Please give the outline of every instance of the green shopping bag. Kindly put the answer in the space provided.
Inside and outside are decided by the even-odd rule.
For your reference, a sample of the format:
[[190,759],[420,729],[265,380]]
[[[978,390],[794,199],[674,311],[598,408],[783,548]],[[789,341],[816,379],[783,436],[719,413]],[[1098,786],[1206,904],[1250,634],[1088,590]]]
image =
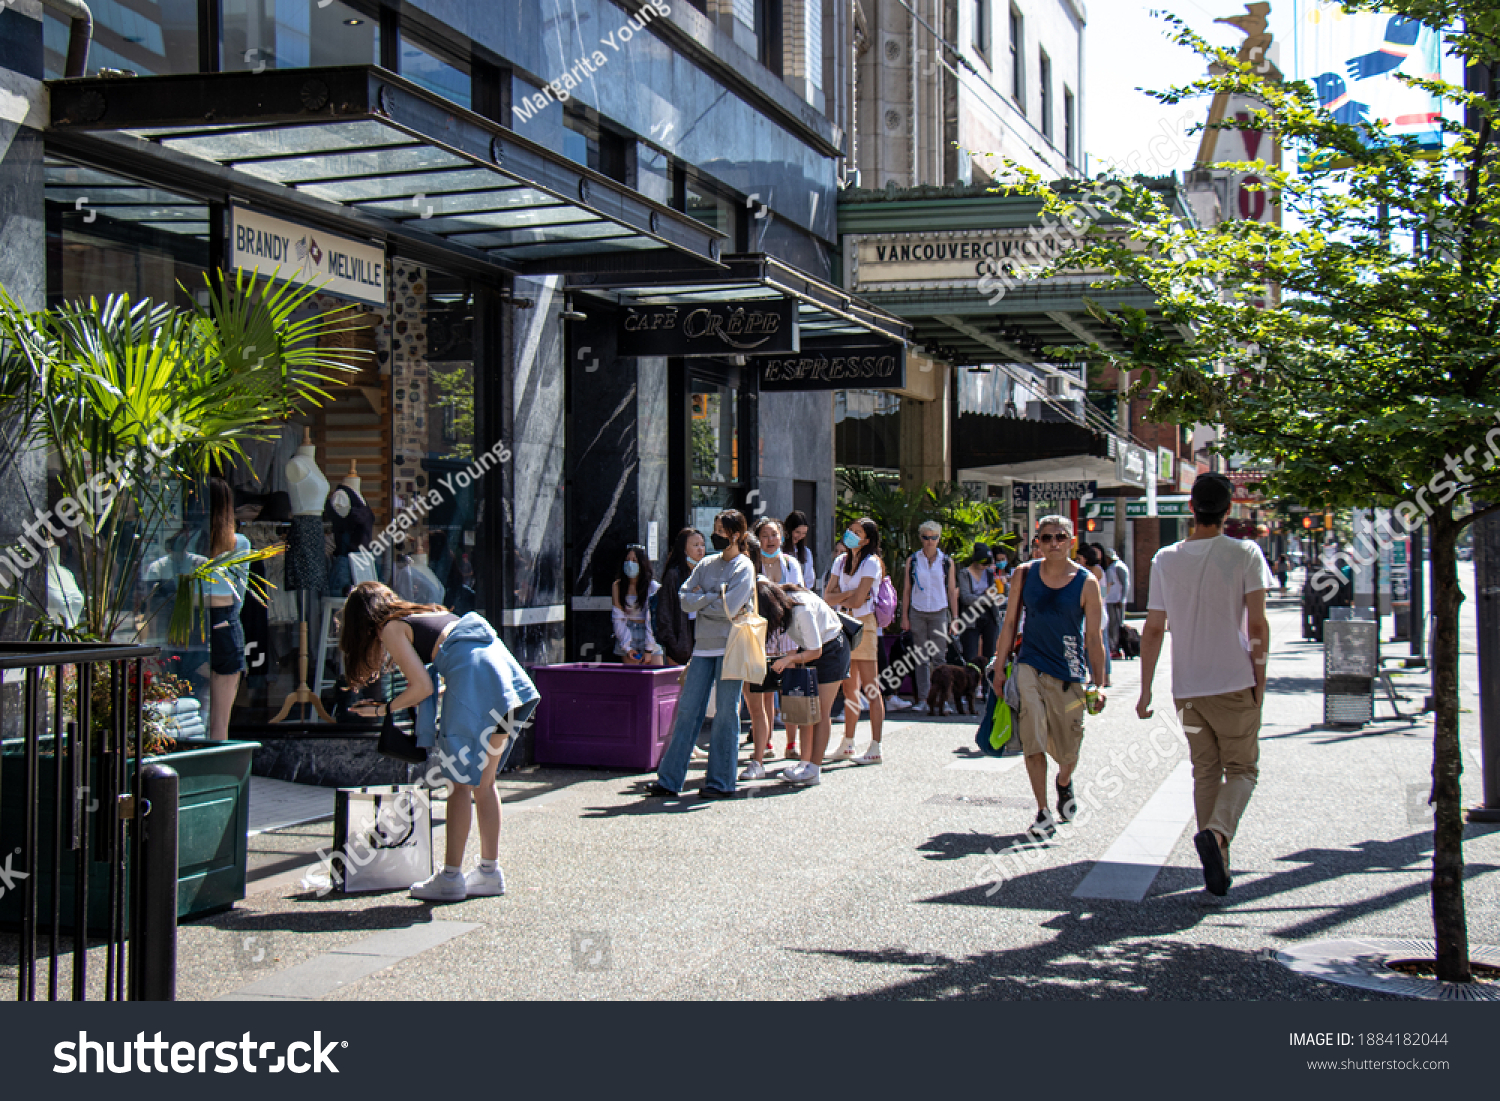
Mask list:
[[983,753],[993,756],[1003,755],[1015,732],[1015,716],[1012,708],[1004,699],[995,697],[992,686],[986,684],[986,708],[976,732],[976,745]]

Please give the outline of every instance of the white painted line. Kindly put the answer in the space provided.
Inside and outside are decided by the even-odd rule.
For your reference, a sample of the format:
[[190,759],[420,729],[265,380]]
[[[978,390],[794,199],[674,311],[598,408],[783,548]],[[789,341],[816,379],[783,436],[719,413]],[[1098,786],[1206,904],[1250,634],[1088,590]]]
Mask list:
[[959,760],[946,766],[946,770],[972,771],[1002,773],[1009,771],[1018,765],[1024,759],[1018,755],[1011,757],[984,757]]
[[1102,856],[1073,893],[1073,897],[1127,901],[1141,901],[1150,889],[1159,871],[1175,847],[1184,827],[1194,819],[1193,786],[1190,761],[1182,761],[1176,766],[1109,849]]

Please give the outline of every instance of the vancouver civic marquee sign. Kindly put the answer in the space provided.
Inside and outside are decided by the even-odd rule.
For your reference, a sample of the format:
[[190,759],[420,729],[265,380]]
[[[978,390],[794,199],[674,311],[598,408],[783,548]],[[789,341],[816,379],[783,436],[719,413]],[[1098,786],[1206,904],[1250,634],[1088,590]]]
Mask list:
[[617,336],[619,356],[720,356],[799,352],[796,304],[790,297],[746,302],[697,302],[627,307],[622,313]]
[[900,389],[906,386],[906,346],[895,341],[855,343],[834,338],[804,339],[801,352],[793,355],[756,356],[753,361],[759,369],[759,388],[762,392]]
[[380,307],[387,305],[384,247],[356,240],[238,206],[230,205],[229,266],[234,270],[257,271],[260,275],[318,287],[326,293]]
[[[1042,267],[1079,244],[1081,239],[1068,233],[1026,227],[1006,229],[845,235],[845,261],[852,280],[849,289],[856,292],[958,288],[974,288],[979,277],[987,274],[995,276],[1015,265],[1030,268]],[[1082,276],[1098,273],[1067,271],[1062,276]]]

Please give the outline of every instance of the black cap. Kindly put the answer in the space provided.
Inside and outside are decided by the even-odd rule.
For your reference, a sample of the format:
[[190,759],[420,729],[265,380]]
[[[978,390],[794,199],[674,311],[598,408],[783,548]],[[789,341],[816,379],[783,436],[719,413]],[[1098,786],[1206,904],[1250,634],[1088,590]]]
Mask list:
[[973,549],[973,556],[987,558],[991,557],[991,551],[987,544],[980,542],[975,542]]
[[1227,512],[1232,505],[1233,487],[1228,478],[1221,474],[1213,473],[1206,473],[1198,476],[1192,487],[1190,498],[1193,510],[1205,513],[1218,513]]

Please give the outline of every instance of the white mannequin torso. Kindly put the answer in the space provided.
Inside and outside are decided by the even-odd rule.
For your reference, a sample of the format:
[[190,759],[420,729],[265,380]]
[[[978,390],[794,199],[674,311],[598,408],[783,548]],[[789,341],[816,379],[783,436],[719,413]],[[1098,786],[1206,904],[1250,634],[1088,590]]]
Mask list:
[[296,456],[287,464],[286,475],[293,513],[300,515],[321,515],[329,490],[329,484],[316,462],[316,449],[308,444],[298,448]]

